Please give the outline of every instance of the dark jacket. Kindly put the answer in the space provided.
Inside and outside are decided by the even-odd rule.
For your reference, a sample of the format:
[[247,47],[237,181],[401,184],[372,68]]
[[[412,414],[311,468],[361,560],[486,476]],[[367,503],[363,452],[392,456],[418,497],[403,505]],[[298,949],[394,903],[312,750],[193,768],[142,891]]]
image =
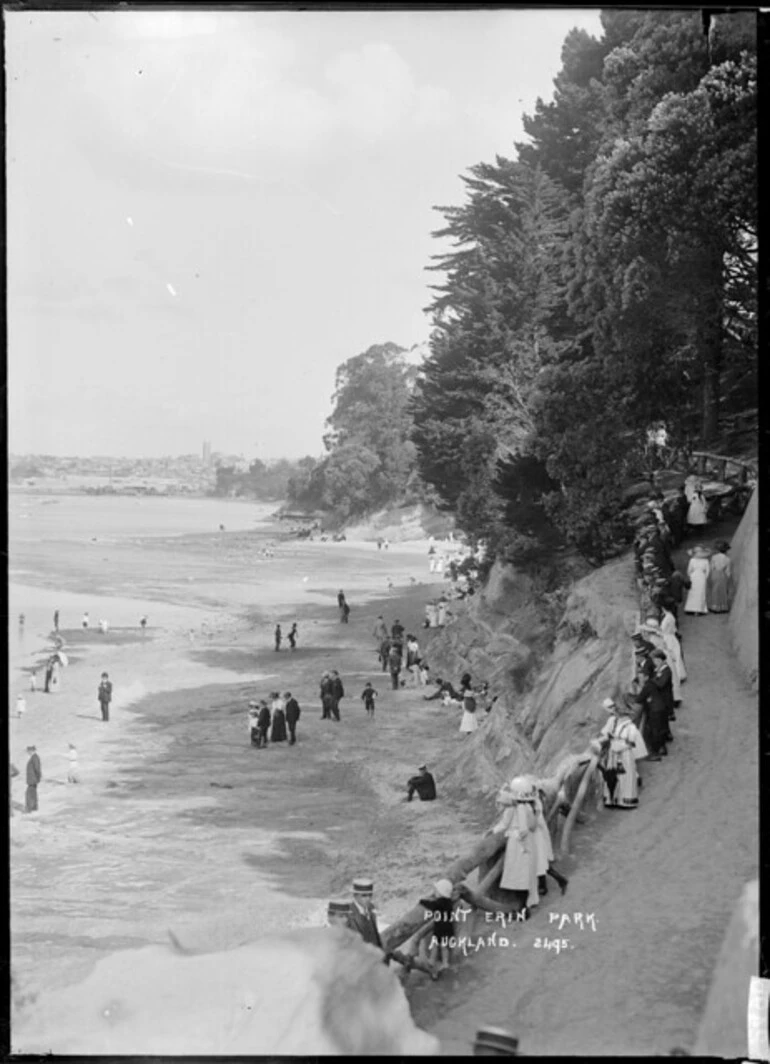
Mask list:
[[402,665],[402,656],[399,648],[394,646],[390,649],[388,657],[388,666],[391,673],[397,673],[401,671]]
[[271,720],[271,713],[268,706],[262,706],[258,715],[257,722],[260,729],[265,730],[270,726]]
[[287,723],[290,725],[296,724],[300,717],[301,712],[300,707],[296,699],[292,697],[287,701],[285,709]]
[[341,680],[338,676],[332,677],[332,693],[334,698],[338,701],[343,698],[345,694],[343,685]]
[[100,683],[98,690],[98,699],[101,703],[105,703],[109,704],[111,702],[113,685],[111,681],[105,680]]
[[408,781],[408,785],[414,787],[420,799],[424,801],[432,800],[436,800],[436,788],[434,778],[430,772],[425,772],[413,777]]
[[402,642],[405,630],[403,625],[399,623],[400,624],[394,624],[391,629],[391,637],[394,642]]
[[33,753],[28,760],[26,768],[26,781],[28,786],[37,786],[42,778],[42,771],[40,759],[37,753]]
[[377,924],[376,918],[372,912],[361,913],[354,902],[351,907],[351,911],[348,917],[347,926],[352,930],[357,932],[362,938],[366,942],[382,949],[382,943]]

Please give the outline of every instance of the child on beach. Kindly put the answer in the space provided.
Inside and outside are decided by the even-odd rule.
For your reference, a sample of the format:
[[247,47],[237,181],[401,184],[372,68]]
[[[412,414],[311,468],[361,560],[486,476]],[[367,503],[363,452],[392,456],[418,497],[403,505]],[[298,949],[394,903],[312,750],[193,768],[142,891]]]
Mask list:
[[371,682],[367,682],[361,696],[364,705],[370,719],[373,719],[375,708],[375,698],[378,697],[378,692],[373,687]]
[[69,743],[69,760],[68,783],[79,783],[78,770],[78,760],[76,747],[71,743]]
[[22,718],[26,710],[26,701],[23,695],[21,693],[17,695],[16,704],[16,714],[18,718]]

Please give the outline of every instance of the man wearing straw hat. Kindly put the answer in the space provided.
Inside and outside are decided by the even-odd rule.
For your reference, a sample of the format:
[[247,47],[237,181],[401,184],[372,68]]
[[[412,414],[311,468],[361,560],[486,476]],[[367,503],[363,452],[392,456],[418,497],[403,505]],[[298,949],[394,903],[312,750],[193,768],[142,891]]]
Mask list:
[[349,927],[348,923],[352,908],[352,904],[350,900],[344,899],[333,899],[328,902],[327,913],[327,925],[330,927]]
[[373,881],[365,877],[357,877],[353,882],[353,896],[351,908],[346,925],[361,936],[364,941],[383,950],[383,946],[378,927],[373,904]]

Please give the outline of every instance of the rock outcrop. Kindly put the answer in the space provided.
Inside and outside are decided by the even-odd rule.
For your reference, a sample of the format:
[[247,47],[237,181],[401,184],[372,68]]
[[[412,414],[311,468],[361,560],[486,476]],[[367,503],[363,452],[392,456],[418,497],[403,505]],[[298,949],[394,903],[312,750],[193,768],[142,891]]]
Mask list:
[[438,1040],[415,1028],[403,990],[394,972],[382,964],[382,954],[346,929],[309,929],[266,938],[222,953],[197,954],[158,945],[118,952],[99,962],[85,981],[67,988],[22,999],[19,987],[14,987],[13,1054],[178,1056],[243,1056],[286,1055],[314,1057],[331,1055],[382,1056],[434,1055],[439,1052]]
[[553,640],[553,595],[545,596],[531,579],[505,567],[496,565],[483,592],[452,606],[453,616],[449,625],[429,642],[426,649],[433,673],[456,681],[464,670],[470,671],[475,682],[486,679],[499,696],[483,727],[461,744],[443,786],[490,798],[503,780],[521,772],[551,775],[567,756],[583,752],[607,717],[601,701],[627,688],[632,674],[631,636],[639,616],[632,558],[628,555],[577,580],[569,593]]

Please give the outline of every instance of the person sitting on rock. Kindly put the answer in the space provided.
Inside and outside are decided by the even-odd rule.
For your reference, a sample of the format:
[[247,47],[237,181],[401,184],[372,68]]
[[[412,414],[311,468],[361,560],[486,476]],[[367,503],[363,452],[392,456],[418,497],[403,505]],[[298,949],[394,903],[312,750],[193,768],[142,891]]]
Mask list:
[[424,764],[418,767],[418,774],[409,780],[407,786],[408,794],[405,800],[411,802],[416,792],[421,801],[431,801],[436,799],[437,795],[434,777],[428,770],[427,765]]

